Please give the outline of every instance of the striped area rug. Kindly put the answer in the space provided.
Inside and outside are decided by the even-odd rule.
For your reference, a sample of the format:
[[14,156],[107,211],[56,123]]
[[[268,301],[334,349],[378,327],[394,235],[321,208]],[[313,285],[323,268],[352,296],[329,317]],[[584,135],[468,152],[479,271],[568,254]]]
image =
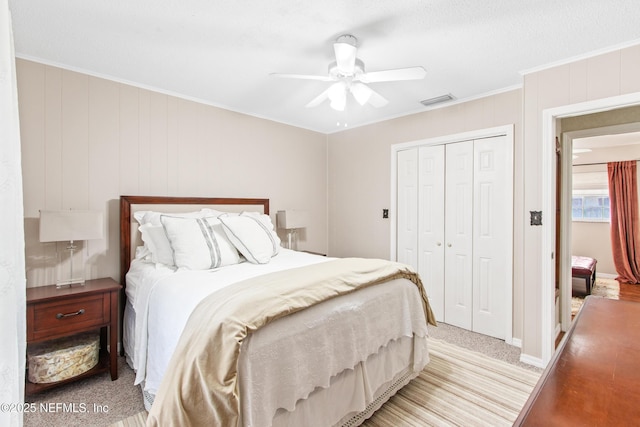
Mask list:
[[363,425],[368,427],[383,426],[511,426],[528,398],[541,374],[434,339],[429,340],[431,361],[419,376],[402,389],[368,420]]
[[[525,403],[541,374],[435,339],[429,339],[431,361],[419,376],[413,380],[388,401],[368,420],[361,425],[368,427],[433,426],[511,426]],[[111,427],[137,427],[145,425],[146,411],[112,425]]]

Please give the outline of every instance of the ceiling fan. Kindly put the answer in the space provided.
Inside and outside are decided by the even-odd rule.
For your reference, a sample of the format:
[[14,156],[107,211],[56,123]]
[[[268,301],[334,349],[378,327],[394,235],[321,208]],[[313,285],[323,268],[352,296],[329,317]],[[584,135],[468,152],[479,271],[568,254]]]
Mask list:
[[335,82],[305,106],[309,108],[317,106],[329,98],[332,109],[343,111],[346,105],[349,92],[360,105],[369,104],[377,108],[382,107],[389,102],[366,84],[373,83],[409,80],[418,80],[424,78],[426,74],[425,68],[419,66],[370,72],[365,72],[364,62],[356,57],[357,51],[357,38],[349,33],[338,37],[333,45],[336,60],[328,66],[328,76],[273,73],[271,74],[277,77]]

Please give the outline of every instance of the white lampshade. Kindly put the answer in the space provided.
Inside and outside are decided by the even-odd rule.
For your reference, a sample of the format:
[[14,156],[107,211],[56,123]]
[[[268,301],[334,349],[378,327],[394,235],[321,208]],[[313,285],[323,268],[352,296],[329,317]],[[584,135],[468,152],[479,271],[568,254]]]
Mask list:
[[77,210],[50,211],[44,210],[40,212],[40,231],[39,238],[40,242],[73,241],[77,241],[99,239],[103,239],[103,213],[99,211]]
[[277,224],[278,228],[283,229],[294,229],[303,228],[307,226],[308,222],[308,212],[303,210],[285,210],[281,211],[278,211],[276,216]]
[[357,102],[362,106],[363,106],[368,102],[372,95],[372,91],[369,87],[362,83],[357,82],[352,85],[350,90]]
[[341,80],[331,86],[328,91],[328,97],[331,101],[330,106],[334,109],[338,111],[343,111],[346,105],[347,89],[345,85]]

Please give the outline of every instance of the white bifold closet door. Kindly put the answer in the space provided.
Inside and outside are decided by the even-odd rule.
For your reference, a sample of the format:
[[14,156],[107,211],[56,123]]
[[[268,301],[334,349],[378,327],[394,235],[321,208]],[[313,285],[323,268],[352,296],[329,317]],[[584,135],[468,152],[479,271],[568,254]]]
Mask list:
[[446,218],[441,227],[445,229],[445,279],[444,283],[445,291],[445,312],[444,321],[449,324],[473,331],[473,308],[472,303],[473,297],[473,222],[474,208],[473,203],[474,173],[474,145],[473,140],[446,145],[444,201]]
[[443,203],[444,197],[445,146],[440,144],[435,146],[421,147],[417,150],[419,161],[417,205],[418,213],[418,247],[419,259],[416,268],[422,279],[431,306],[437,320],[443,321],[445,312],[444,305],[445,291],[444,286],[445,274],[444,237],[445,231],[443,227],[444,222],[445,208]]
[[513,286],[512,272],[513,218],[513,196],[512,192],[513,172],[513,164],[512,151],[506,136],[474,140],[474,165],[473,266],[473,330],[488,335],[505,339],[505,322],[513,322],[507,315],[512,311],[506,309],[513,305],[506,288]]
[[397,259],[416,268],[422,279],[432,308],[437,320],[488,335],[504,339],[507,312],[506,286],[512,286],[508,266],[512,233],[508,226],[513,209],[508,185],[512,177],[512,161],[506,136],[488,138],[438,145],[423,146],[398,152],[397,225]]
[[417,150],[407,150],[398,152],[397,157],[397,196],[398,200],[397,205],[398,216],[397,221],[397,252],[396,257],[397,261],[413,266],[417,271],[418,265],[417,255],[418,239],[418,225],[417,221],[418,213],[418,200],[417,196],[418,180],[418,167]]

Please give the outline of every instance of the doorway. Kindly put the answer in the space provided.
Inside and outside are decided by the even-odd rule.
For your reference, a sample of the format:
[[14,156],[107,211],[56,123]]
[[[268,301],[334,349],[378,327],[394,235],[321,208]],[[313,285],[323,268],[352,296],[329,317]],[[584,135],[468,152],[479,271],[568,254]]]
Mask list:
[[[559,133],[558,120],[564,118],[580,116],[640,105],[640,93],[625,95],[543,110],[542,131],[543,142],[542,149],[542,212],[555,212],[556,204],[556,147],[555,138]],[[560,279],[559,287],[565,290],[571,285],[571,251],[567,239],[561,237],[560,253],[556,253],[556,226],[553,220],[543,225],[541,249],[542,247],[542,283],[555,283],[556,274],[555,257],[560,257],[558,274]],[[555,287],[542,285],[541,289],[542,347],[542,362],[545,367],[551,359],[555,350],[556,315],[555,308]],[[568,184],[567,174],[562,174],[562,190],[564,194],[570,194],[571,188]],[[570,292],[565,291],[561,298],[562,307],[567,307],[570,302]],[[572,154],[565,152],[567,144],[563,144],[563,158],[568,162]],[[566,228],[567,214],[562,222]],[[565,171],[571,170],[565,163]],[[563,204],[566,210],[566,199]],[[559,235],[564,236],[565,232]]]
[[[568,261],[566,269],[557,269],[557,281],[566,285],[560,288],[561,296],[561,331],[567,331],[572,321],[571,310],[572,291],[571,255],[590,256],[598,261],[597,270],[601,276],[616,276],[610,246],[609,221],[595,220],[583,222],[574,222],[572,212],[573,195],[578,191],[578,197],[586,195],[608,194],[606,162],[640,159],[638,144],[640,140],[640,107],[628,107],[581,117],[563,119],[561,129],[588,126],[587,122],[602,123],[624,121],[624,112],[630,108],[634,110],[632,117],[639,121],[631,123],[575,130],[562,133],[562,151],[563,157],[560,206],[561,216],[560,229],[557,234],[560,238],[561,248],[558,258]],[[573,234],[576,229],[589,233],[589,238],[585,239]],[[579,170],[578,177],[582,177],[576,184],[573,180]],[[583,243],[575,248],[577,242]],[[590,240],[594,242],[586,244]]]

